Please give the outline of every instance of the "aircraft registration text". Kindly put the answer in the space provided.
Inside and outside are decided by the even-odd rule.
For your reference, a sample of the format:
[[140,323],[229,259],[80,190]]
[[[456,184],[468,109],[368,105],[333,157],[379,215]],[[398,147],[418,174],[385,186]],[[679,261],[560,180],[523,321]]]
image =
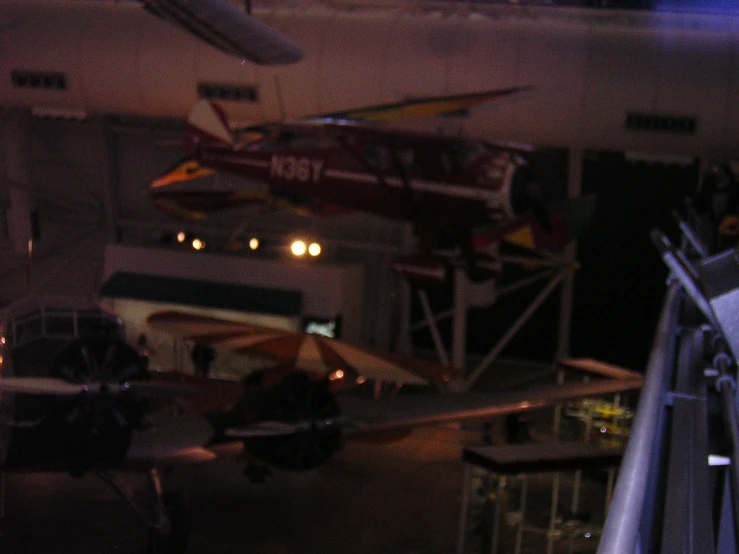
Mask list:
[[296,180],[300,182],[309,182],[316,183],[320,180],[322,171],[324,164],[324,160],[290,155],[273,154],[271,158],[270,167],[270,177],[273,178],[289,180]]

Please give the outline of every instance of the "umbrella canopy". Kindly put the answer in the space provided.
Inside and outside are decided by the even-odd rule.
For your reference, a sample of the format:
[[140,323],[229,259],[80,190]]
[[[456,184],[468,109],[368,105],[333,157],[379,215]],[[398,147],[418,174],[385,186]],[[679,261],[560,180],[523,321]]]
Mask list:
[[316,335],[276,329],[182,312],[168,311],[152,314],[147,321],[153,328],[193,340],[197,343],[246,355],[270,359],[307,371],[330,373],[339,369],[364,377],[413,384],[444,383],[457,376],[458,372],[451,368],[442,365],[424,361],[408,356],[359,347],[345,342]]

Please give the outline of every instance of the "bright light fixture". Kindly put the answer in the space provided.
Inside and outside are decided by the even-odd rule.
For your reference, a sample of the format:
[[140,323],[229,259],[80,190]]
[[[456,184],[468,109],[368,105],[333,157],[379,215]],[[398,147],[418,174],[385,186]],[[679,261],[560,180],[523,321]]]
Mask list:
[[307,247],[305,242],[301,240],[295,240],[291,245],[291,251],[294,256],[300,257],[304,255],[307,251]]
[[311,243],[308,247],[308,252],[310,256],[315,257],[319,256],[320,255],[322,250],[320,244],[313,242],[315,243]]
[[258,238],[254,237],[250,239],[249,244],[249,248],[253,251],[257,250],[260,246],[260,242]]
[[178,232],[176,237],[178,243],[184,243],[186,239],[186,233],[183,231],[179,231],[181,232]]
[[205,248],[205,242],[197,238],[194,238],[192,242],[192,247],[196,250],[201,250]]

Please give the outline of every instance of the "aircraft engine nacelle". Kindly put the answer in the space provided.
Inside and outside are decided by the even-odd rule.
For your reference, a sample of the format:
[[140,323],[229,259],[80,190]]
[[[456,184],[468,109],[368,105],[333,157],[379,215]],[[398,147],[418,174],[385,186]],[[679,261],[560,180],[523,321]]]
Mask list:
[[333,395],[329,389],[328,380],[316,380],[303,373],[295,373],[286,377],[282,382],[269,390],[261,402],[256,415],[257,421],[276,421],[289,423],[310,422],[308,427],[294,433],[276,436],[252,437],[244,440],[245,448],[253,455],[276,468],[295,471],[314,469],[327,461],[344,444],[340,427],[331,422],[341,414]]
[[132,347],[120,340],[104,337],[77,339],[61,350],[52,363],[50,375],[72,383],[101,383],[101,391],[93,394],[83,393],[78,395],[46,399],[45,414],[37,431],[49,441],[52,455],[61,457],[61,462],[73,474],[80,474],[98,464],[113,464],[123,460],[129,448],[133,431],[138,428],[148,407],[147,401],[137,397],[133,393],[106,391],[106,384],[116,384],[149,379],[149,375],[141,357]]

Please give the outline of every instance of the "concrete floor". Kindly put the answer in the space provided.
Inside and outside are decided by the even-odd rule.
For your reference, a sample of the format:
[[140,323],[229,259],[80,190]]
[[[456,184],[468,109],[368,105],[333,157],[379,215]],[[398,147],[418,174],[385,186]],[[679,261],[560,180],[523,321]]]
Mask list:
[[[461,448],[465,444],[479,444],[479,434],[447,428],[418,430],[410,437],[398,443],[381,445],[351,442],[326,465],[311,472],[296,474],[279,472],[266,484],[254,485],[242,476],[243,462],[228,460],[176,469],[176,476],[190,497],[192,521],[188,554],[253,552],[261,554],[404,553],[451,553],[456,539],[462,480]],[[138,519],[110,488],[91,475],[77,480],[61,474],[7,475],[6,512],[0,543],[2,554],[39,553],[69,554],[142,553],[146,543],[146,534]]]

